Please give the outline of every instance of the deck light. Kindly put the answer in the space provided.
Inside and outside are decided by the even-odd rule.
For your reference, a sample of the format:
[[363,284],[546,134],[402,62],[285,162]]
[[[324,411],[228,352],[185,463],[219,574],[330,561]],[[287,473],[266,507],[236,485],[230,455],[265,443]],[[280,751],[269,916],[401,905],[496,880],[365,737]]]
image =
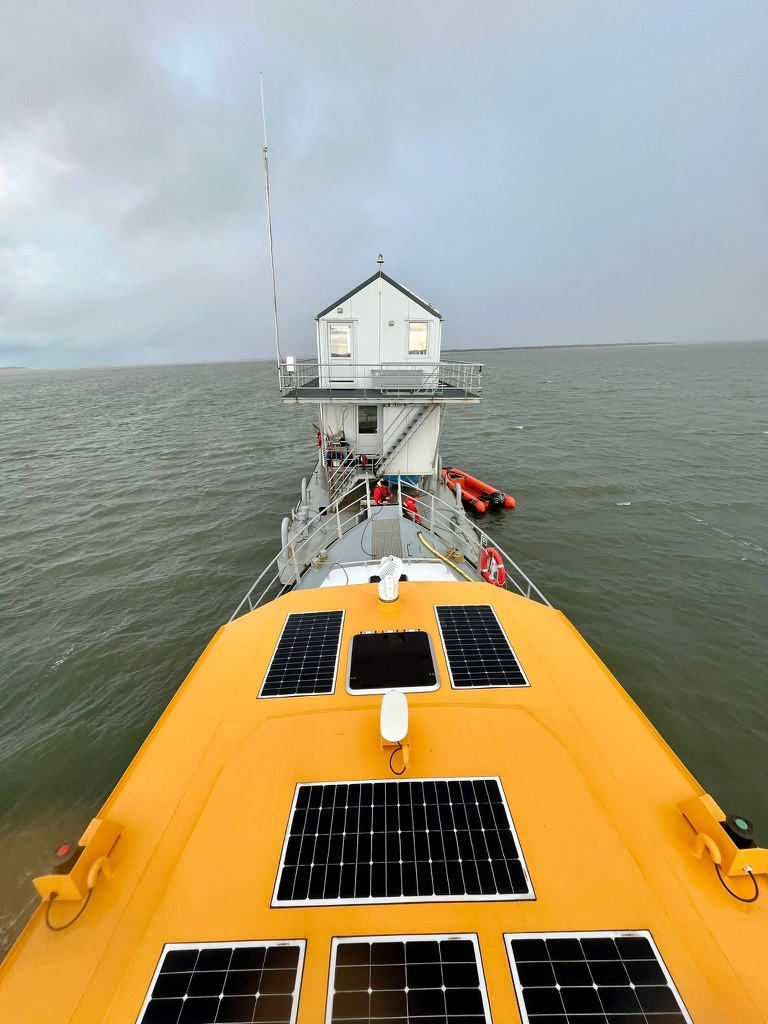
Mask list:
[[[395,775],[402,775],[410,764],[410,744],[408,740],[409,718],[408,700],[405,693],[396,689],[386,691],[382,698],[380,713],[380,730],[382,750],[390,752],[389,761],[390,768]],[[399,750],[402,761],[402,768],[398,771],[393,765],[393,759]]]

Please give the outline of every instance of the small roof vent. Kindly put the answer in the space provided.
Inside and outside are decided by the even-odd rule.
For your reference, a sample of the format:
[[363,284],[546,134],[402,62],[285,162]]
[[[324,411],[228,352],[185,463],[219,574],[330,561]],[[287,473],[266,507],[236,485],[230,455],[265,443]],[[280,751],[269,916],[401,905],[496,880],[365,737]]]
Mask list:
[[390,555],[383,557],[378,568],[378,574],[380,578],[378,585],[379,600],[383,603],[393,603],[398,600],[399,592],[399,581],[402,571],[402,560],[394,555]]

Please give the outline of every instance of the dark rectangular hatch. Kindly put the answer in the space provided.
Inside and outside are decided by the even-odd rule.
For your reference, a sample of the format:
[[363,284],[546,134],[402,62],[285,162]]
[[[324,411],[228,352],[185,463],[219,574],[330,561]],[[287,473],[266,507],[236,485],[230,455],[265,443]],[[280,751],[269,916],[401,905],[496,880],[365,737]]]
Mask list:
[[429,633],[419,630],[408,630],[357,634],[352,638],[348,686],[349,692],[382,692],[393,688],[404,690],[437,689],[438,683]]

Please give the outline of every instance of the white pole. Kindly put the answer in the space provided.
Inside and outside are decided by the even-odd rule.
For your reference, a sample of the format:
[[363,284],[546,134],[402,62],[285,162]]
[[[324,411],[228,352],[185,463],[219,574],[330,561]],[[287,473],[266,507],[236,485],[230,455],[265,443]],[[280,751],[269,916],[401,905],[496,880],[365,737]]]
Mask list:
[[278,307],[277,302],[272,229],[270,195],[267,138],[263,83],[263,73],[260,72],[260,83],[264,141],[263,153],[265,182],[268,235],[271,275],[276,349],[278,364],[282,363],[279,338]]

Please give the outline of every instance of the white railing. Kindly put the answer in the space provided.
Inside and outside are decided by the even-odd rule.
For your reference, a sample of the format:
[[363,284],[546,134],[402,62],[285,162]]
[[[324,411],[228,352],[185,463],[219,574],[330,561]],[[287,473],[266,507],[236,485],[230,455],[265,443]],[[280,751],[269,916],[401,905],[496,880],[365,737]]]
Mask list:
[[[494,547],[501,555],[506,572],[505,589],[513,589],[529,599],[537,600],[551,607],[549,601],[523,570],[497,542],[465,515],[454,500],[446,501],[434,494],[428,493],[416,498],[417,513],[431,534],[443,543],[447,550],[455,549],[458,557],[448,559],[455,562],[458,568],[462,568],[464,561],[469,561],[472,571],[467,574],[480,579],[479,564],[483,550],[487,547]],[[402,486],[398,492],[402,496]]]
[[318,391],[353,390],[363,392],[359,397],[388,395],[394,397],[477,398],[481,396],[482,364],[446,361],[427,363],[388,362],[373,364],[352,363],[339,356],[334,362],[322,363],[315,359],[288,359],[278,363],[279,385],[282,397],[302,397],[302,392],[308,392],[307,397],[316,401]]
[[[305,572],[335,540],[339,540],[357,524],[361,500],[359,496],[343,506],[339,500],[333,510],[327,509],[298,527],[288,541],[257,578],[239,604],[229,621],[248,611],[252,610],[264,602],[269,595],[276,596],[293,587]],[[255,601],[253,596],[262,584],[263,588]],[[366,506],[371,505],[369,496],[366,501]],[[349,499],[349,493],[341,497]],[[358,487],[353,487],[352,492],[356,491]]]
[[[358,524],[358,512],[367,509],[370,515],[370,493],[366,479],[365,504],[362,510],[360,493],[343,507],[339,501],[335,509],[319,514],[298,529],[289,542],[265,568],[250,588],[228,621],[293,588],[311,565],[334,567],[331,545]],[[550,602],[527,575],[499,545],[464,514],[454,501],[448,502],[429,492],[416,499],[417,511],[425,533],[430,534],[430,542],[441,543],[443,559],[473,578],[481,579],[478,567],[482,551],[487,547],[494,547],[501,554],[506,570],[506,588],[551,607]],[[324,549],[329,549],[327,557],[317,564]],[[402,486],[398,486],[398,502],[402,503]],[[358,490],[356,486],[342,498],[347,498]],[[413,561],[426,561],[423,557]],[[406,565],[411,559],[403,559]]]
[[340,466],[334,470],[327,466],[329,475],[330,492],[332,500],[344,495],[352,486],[362,471],[357,447],[351,446],[342,449],[344,456]]

